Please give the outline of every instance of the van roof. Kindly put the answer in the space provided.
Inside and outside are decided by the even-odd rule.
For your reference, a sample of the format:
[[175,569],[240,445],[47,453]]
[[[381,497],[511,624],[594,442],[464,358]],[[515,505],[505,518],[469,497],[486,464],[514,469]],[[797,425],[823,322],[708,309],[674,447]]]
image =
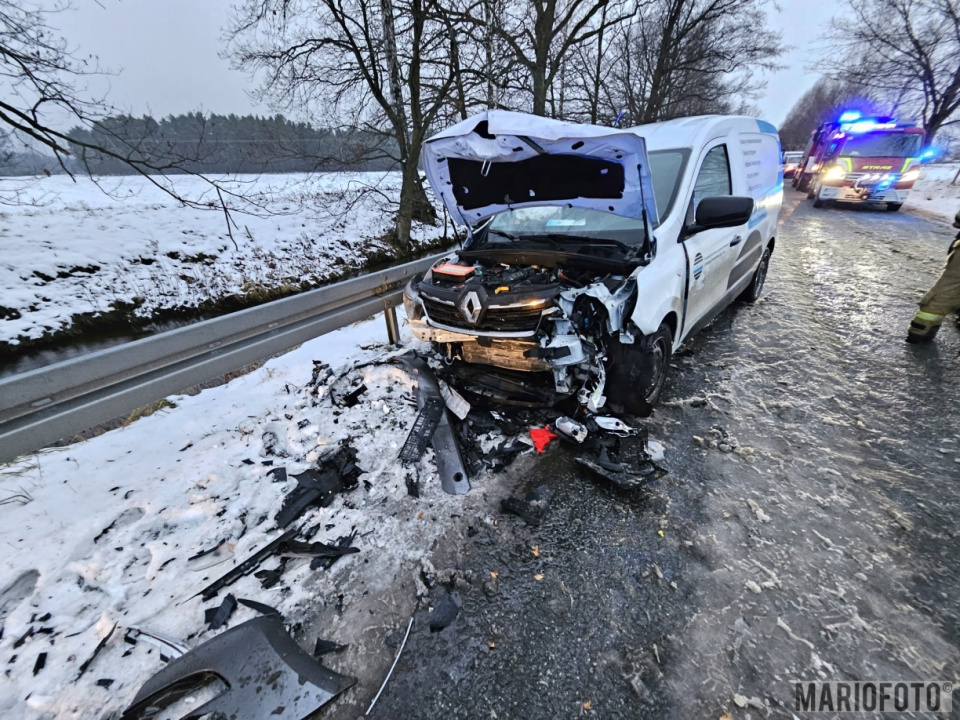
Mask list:
[[676,148],[690,148],[697,147],[715,138],[727,136],[732,132],[749,133],[766,133],[778,136],[777,128],[765,121],[747,116],[704,115],[682,118],[632,127],[627,130],[645,138],[649,151]]

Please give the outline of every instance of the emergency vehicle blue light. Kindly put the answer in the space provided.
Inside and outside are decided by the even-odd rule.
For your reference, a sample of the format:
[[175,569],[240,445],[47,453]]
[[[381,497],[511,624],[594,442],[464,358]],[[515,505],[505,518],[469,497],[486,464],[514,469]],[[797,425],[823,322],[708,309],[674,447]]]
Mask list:
[[927,148],[921,155],[921,159],[929,159],[935,157],[938,153],[937,149],[933,148]]
[[848,122],[852,122],[861,118],[861,114],[860,111],[854,110],[850,110],[842,113],[839,119],[839,121],[843,123]]
[[874,122],[868,120],[854,123],[849,126],[849,131],[853,133],[864,133],[869,132],[875,128],[877,124]]

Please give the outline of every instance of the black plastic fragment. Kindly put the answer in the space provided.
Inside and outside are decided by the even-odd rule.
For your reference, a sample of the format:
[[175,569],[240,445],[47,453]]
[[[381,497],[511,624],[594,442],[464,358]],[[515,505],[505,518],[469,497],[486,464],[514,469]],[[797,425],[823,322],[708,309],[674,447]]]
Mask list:
[[434,434],[444,412],[444,403],[441,397],[430,396],[425,398],[423,405],[417,416],[399,455],[400,461],[405,465],[419,461],[428,447],[432,442]]
[[114,679],[108,678],[102,678],[97,680],[95,684],[100,687],[108,688],[114,683]]
[[[325,551],[321,554],[317,554],[311,562],[310,568],[315,570],[321,568],[327,570],[341,557],[345,555],[359,552],[359,549],[353,546],[353,542],[356,537],[356,530],[349,535],[339,537],[333,545],[324,545]],[[314,543],[314,545],[322,545],[322,543]]]
[[318,637],[313,655],[316,659],[328,653],[339,653],[349,646],[339,644],[319,638]]
[[598,446],[592,452],[575,458],[575,462],[580,466],[605,479],[622,489],[632,489],[648,485],[667,475],[667,471],[655,464],[646,452],[646,436],[643,432],[640,437],[617,438],[611,444]]
[[217,630],[225,625],[228,620],[237,607],[237,599],[231,594],[227,594],[219,607],[214,608],[210,608],[205,611],[205,617],[204,622],[208,624],[208,630]]
[[251,465],[255,464],[253,460],[248,458],[241,460],[241,462],[246,465]]
[[265,616],[274,615],[280,616],[281,614],[279,610],[271,606],[255,601],[243,598],[237,598],[238,603],[256,611]]
[[358,404],[360,395],[367,391],[366,385],[361,382],[360,384],[355,386],[344,392],[336,394],[331,392],[331,398],[333,402],[337,407],[350,408]]
[[540,485],[532,490],[522,499],[511,497],[501,501],[501,510],[519,516],[530,526],[539,526],[546,515],[553,495],[552,489],[545,485]]
[[286,559],[281,559],[277,568],[270,570],[260,570],[254,573],[254,577],[260,580],[262,589],[269,589],[275,586],[279,583],[286,568]]
[[328,507],[332,502],[336,494],[355,489],[359,484],[359,477],[364,471],[356,464],[357,458],[356,450],[348,444],[343,443],[333,452],[326,455],[319,460],[318,469],[310,469],[292,476],[299,484],[286,498],[275,519],[278,527],[286,527],[312,506]]
[[409,496],[416,498],[420,498],[419,472],[416,477],[411,473],[407,473],[405,477],[405,482],[407,490]]
[[205,716],[239,718],[246,720],[274,720],[279,717],[295,719],[308,717],[357,682],[354,678],[341,675],[317,663],[295,643],[285,630],[281,619],[277,615],[254,619],[230,629],[171,662],[142,686],[132,704],[123,714],[123,720],[135,720],[152,717],[161,709],[207,683],[211,674],[223,680],[228,689],[208,702],[189,710],[180,720],[195,720]]
[[430,618],[429,627],[431,632],[438,632],[453,623],[457,616],[459,611],[459,607],[450,593],[445,590],[441,590],[434,604],[434,610]]
[[220,589],[231,584],[241,577],[249,574],[265,559],[276,553],[280,545],[292,539],[295,535],[296,530],[290,530],[269,543],[244,561],[237,565],[220,578],[211,583],[198,593],[205,601],[217,595]]
[[98,644],[89,658],[81,665],[76,679],[79,680],[96,658],[106,644],[112,636],[119,623],[115,623],[109,632]]
[[35,676],[45,667],[47,656],[47,652],[42,652],[38,654],[38,655],[33,668],[33,675]]
[[36,634],[35,628],[32,625],[24,634],[13,643],[13,649],[17,649],[21,647],[26,641],[28,639]]

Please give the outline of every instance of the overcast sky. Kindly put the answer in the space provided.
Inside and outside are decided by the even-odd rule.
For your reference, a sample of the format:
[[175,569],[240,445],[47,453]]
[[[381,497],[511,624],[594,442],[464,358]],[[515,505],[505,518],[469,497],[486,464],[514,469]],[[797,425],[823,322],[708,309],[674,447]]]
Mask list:
[[[91,84],[91,90],[109,90],[109,98],[115,105],[139,115],[148,112],[160,116],[199,110],[224,114],[256,112],[267,115],[269,108],[254,105],[244,91],[250,87],[246,75],[231,70],[228,62],[220,59],[222,28],[227,24],[232,0],[74,0],[76,9],[55,17],[55,23],[81,55],[98,55],[101,65],[120,74]],[[778,9],[770,9],[770,25],[783,31],[785,45],[793,46],[781,61],[789,68],[776,74],[760,76],[767,81],[766,95],[758,103],[764,118],[779,125],[794,102],[816,81],[817,75],[803,69],[811,60],[804,47],[817,38],[838,5],[807,0],[777,0]]]

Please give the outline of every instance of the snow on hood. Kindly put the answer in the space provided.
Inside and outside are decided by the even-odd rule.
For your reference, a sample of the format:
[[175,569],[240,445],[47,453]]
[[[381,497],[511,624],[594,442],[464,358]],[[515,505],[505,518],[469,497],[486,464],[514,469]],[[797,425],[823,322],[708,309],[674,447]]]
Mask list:
[[651,224],[658,218],[644,139],[629,131],[592,125],[570,123],[522,113],[493,110],[478,114],[439,132],[427,141],[421,158],[430,184],[455,219],[468,226],[506,210],[520,207],[562,205],[608,212],[625,217],[640,219],[645,205]]

